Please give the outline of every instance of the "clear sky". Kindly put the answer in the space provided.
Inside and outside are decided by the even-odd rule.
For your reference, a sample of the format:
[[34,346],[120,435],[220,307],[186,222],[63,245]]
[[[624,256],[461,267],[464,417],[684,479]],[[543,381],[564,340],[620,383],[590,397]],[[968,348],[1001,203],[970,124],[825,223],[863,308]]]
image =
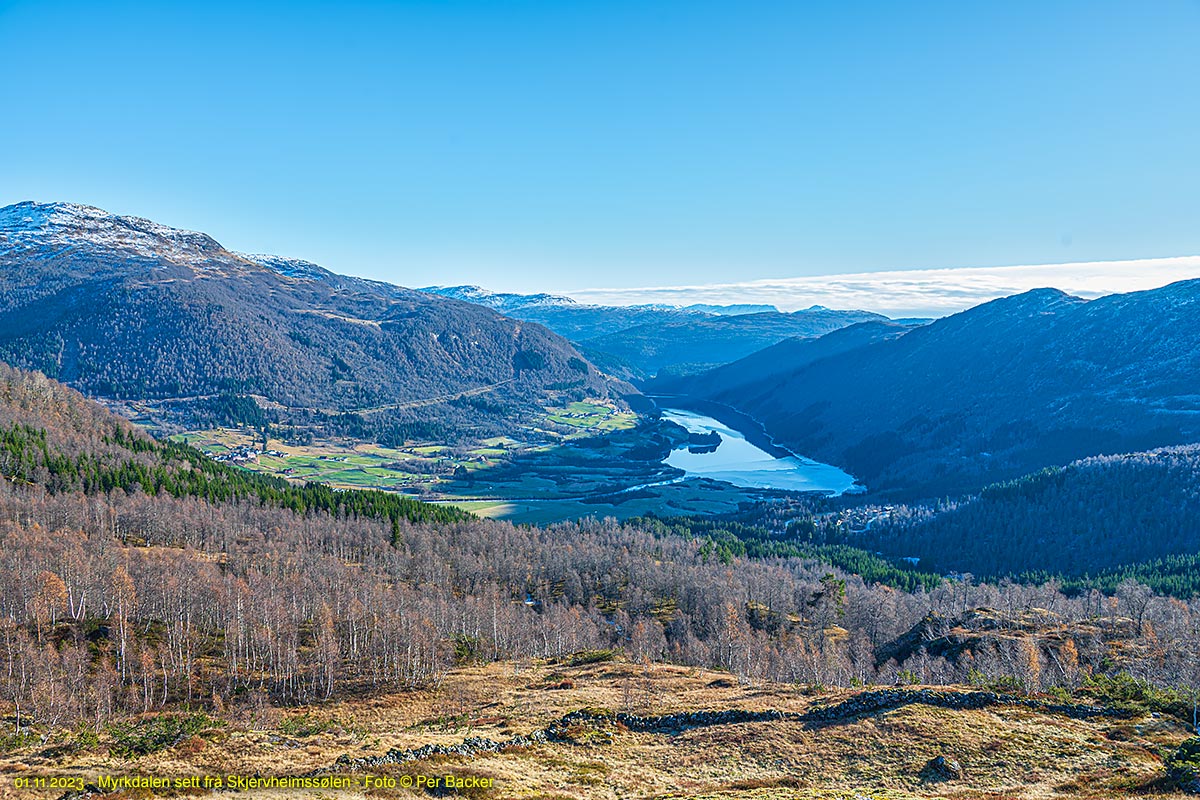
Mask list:
[[231,248],[308,258],[335,270],[412,285],[468,283],[521,291],[690,285],[888,270],[1098,261],[1200,254],[1200,2],[1193,0],[938,2],[590,2],[193,2],[0,2],[0,205],[27,199],[76,201],[209,233]]

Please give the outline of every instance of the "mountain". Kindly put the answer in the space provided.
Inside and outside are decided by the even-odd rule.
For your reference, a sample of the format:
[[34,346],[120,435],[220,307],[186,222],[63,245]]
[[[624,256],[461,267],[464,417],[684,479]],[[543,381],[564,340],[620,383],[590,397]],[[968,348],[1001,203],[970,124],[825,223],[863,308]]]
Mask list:
[[675,373],[694,373],[741,357],[790,337],[811,338],[857,322],[887,320],[880,315],[858,311],[836,311],[819,306],[788,314],[764,304],[739,304],[729,305],[695,304],[684,307],[664,305],[607,306],[578,304],[570,298],[548,294],[528,295],[492,292],[479,286],[426,287],[422,291],[479,304],[518,319],[537,322],[582,346],[588,358],[608,372],[630,378],[644,378],[664,370]]
[[814,338],[847,326],[868,321],[887,322],[887,317],[863,311],[839,311],[816,306],[791,313],[771,312],[726,316],[705,315],[683,319],[657,321],[584,340],[582,344],[591,351],[601,352],[632,365],[649,377],[663,371],[679,374],[694,373],[739,359],[789,338]]
[[718,315],[736,315],[775,312],[779,309],[772,305],[764,304],[736,304],[724,305],[702,304],[692,304],[681,308],[686,311],[696,311]]
[[482,305],[514,318],[539,323],[562,336],[576,342],[642,325],[704,318],[714,312],[656,305],[612,306],[581,304],[568,297],[546,294],[527,295],[492,292],[477,286],[427,287],[420,291]]
[[[585,360],[569,342],[539,325],[516,321],[481,306],[386,284],[338,275],[307,261],[233,253],[208,236],[80,205],[23,203],[0,209],[0,359],[56,377],[90,395],[114,398],[197,398],[224,393],[260,395],[266,402],[315,413],[334,413],[389,404],[419,403],[471,390],[489,392],[492,402],[485,411],[472,410],[465,418],[506,417],[539,403],[552,391],[605,397],[615,386]],[[444,405],[420,412],[423,418],[453,411]]]
[[[722,400],[757,418],[778,441],[806,455],[847,468],[874,490],[905,494],[971,491],[989,483],[1092,455],[1127,452],[1200,440],[1200,281],[1192,280],[1149,291],[1085,300],[1051,289],[1041,289],[987,303],[894,337],[815,362],[764,368],[764,381],[744,383],[742,390],[712,387]],[[710,389],[699,386],[693,391],[709,400]]]
[[579,307],[576,301],[568,297],[543,293],[528,295],[512,293],[497,293],[472,284],[446,287],[437,286],[423,287],[419,291],[482,305],[510,316],[516,316],[516,312],[550,306]]
[[699,374],[663,376],[647,383],[645,389],[652,393],[691,395],[728,405],[771,392],[774,387],[808,365],[821,359],[837,356],[863,346],[899,336],[914,327],[892,321],[872,321],[853,324],[816,338],[793,337],[755,352],[748,356]]

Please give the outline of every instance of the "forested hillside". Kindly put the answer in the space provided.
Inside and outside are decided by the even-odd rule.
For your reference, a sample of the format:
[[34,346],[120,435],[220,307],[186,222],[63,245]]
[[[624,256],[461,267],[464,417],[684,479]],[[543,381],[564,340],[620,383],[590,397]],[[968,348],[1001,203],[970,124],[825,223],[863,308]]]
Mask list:
[[[183,448],[159,446],[63,387],[36,375],[5,369],[0,382],[0,430],[5,432],[0,500],[0,640],[0,700],[45,731],[186,704],[215,712],[248,704],[316,701],[355,690],[387,691],[437,684],[453,664],[531,657],[564,658],[581,651],[720,668],[749,681],[771,679],[831,686],[866,681],[991,682],[1021,691],[1067,687],[1127,669],[1139,676],[1133,686],[1192,686],[1200,613],[1195,604],[1161,597],[1128,583],[1109,601],[1066,596],[1055,587],[922,581],[909,593],[865,580],[822,562],[852,563],[835,553],[791,548],[809,515],[794,516],[786,504],[767,515],[781,531],[741,524],[587,521],[541,529],[480,520],[382,493],[289,488],[207,462]],[[968,626],[953,649],[907,645],[921,620],[958,619],[976,608],[989,624]]]
[[836,357],[805,364],[790,374],[782,363],[770,371],[781,380],[723,394],[724,401],[757,418],[776,439],[796,451],[848,470],[875,492],[901,497],[923,497],[974,491],[987,484],[1092,455],[1130,452],[1200,440],[1200,319],[1196,314],[1200,281],[1185,281],[1155,290],[1084,301],[1047,288],[997,300],[914,329],[899,337],[852,349]]
[[152,497],[197,498],[210,502],[253,501],[258,505],[288,509],[299,513],[320,512],[382,520],[396,529],[401,520],[452,522],[469,516],[452,507],[428,505],[400,495],[375,491],[339,492],[317,484],[298,486],[212,461],[190,447],[168,442],[160,443],[66,387],[39,374],[14,369],[0,362],[0,475],[13,485],[35,487],[53,494],[109,495],[115,491]]
[[[1046,572],[1073,578],[1119,571],[1121,566],[1200,553],[1200,446],[1193,445],[1142,453],[1095,457],[985,488],[977,497],[943,506],[939,511],[895,511],[856,540],[860,545],[895,555],[919,557],[922,570],[970,572],[980,577]],[[1200,591],[1200,580],[1175,586],[1179,577],[1167,574],[1152,580],[1155,584],[1185,596]]]
[[[306,262],[232,253],[204,234],[175,230],[143,219],[116,216],[84,205],[23,203],[0,210],[0,357],[12,364],[42,371],[91,395],[139,400],[180,397],[201,400],[218,395],[255,395],[299,413],[337,413],[389,404],[403,418],[404,406],[473,390],[487,391],[489,403],[473,411],[474,419],[512,418],[557,391],[604,397],[613,387],[567,341],[536,324],[515,321],[478,306],[375,282],[339,276]],[[445,406],[425,406],[419,417],[426,422],[442,413],[454,423],[468,423]],[[188,405],[170,406],[183,415]]]

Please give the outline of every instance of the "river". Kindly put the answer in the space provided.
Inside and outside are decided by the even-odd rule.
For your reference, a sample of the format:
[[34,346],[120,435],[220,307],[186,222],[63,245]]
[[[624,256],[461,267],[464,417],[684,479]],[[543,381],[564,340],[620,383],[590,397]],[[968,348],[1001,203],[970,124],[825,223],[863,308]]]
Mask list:
[[852,476],[833,466],[795,455],[776,457],[749,442],[744,435],[718,420],[692,411],[664,408],[662,412],[663,417],[680,425],[691,433],[706,434],[716,431],[721,437],[721,442],[714,452],[690,452],[686,446],[675,450],[664,460],[666,464],[685,471],[690,476],[708,478],[744,487],[823,493],[837,496],[849,491],[861,491]]

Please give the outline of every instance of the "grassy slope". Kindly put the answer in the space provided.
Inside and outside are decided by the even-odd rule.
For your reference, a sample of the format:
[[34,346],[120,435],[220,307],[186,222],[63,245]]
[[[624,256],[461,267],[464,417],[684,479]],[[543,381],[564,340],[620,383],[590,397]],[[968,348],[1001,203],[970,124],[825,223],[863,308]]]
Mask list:
[[[1077,720],[1017,707],[956,711],[922,705],[910,706],[816,727],[788,721],[735,724],[692,729],[675,736],[617,731],[611,740],[582,731],[575,744],[551,743],[468,759],[448,756],[366,771],[375,775],[459,774],[493,777],[496,786],[469,796],[566,798],[665,797],[759,798],[1054,797],[1139,796],[1164,772],[1159,755],[1187,737],[1181,725],[1163,718]],[[499,740],[534,730],[581,706],[657,714],[700,709],[771,709],[799,711],[844,700],[854,690],[811,696],[795,685],[737,686],[726,674],[680,667],[609,662],[576,667],[539,663],[505,663],[455,670],[437,691],[371,697],[285,713],[268,710],[207,731],[200,738],[157,754],[126,760],[106,755],[104,741],[90,752],[56,755],[54,746],[25,748],[0,755],[0,773],[7,775],[71,775],[93,780],[100,774],[239,774],[287,775],[330,766],[342,753],[358,758],[429,743],[457,744],[470,735]],[[961,762],[965,777],[951,782],[924,782],[919,775],[926,763],[941,754]],[[398,790],[377,792],[247,793],[242,797],[421,797],[424,792]],[[46,792],[11,793],[12,797],[48,797]]]

